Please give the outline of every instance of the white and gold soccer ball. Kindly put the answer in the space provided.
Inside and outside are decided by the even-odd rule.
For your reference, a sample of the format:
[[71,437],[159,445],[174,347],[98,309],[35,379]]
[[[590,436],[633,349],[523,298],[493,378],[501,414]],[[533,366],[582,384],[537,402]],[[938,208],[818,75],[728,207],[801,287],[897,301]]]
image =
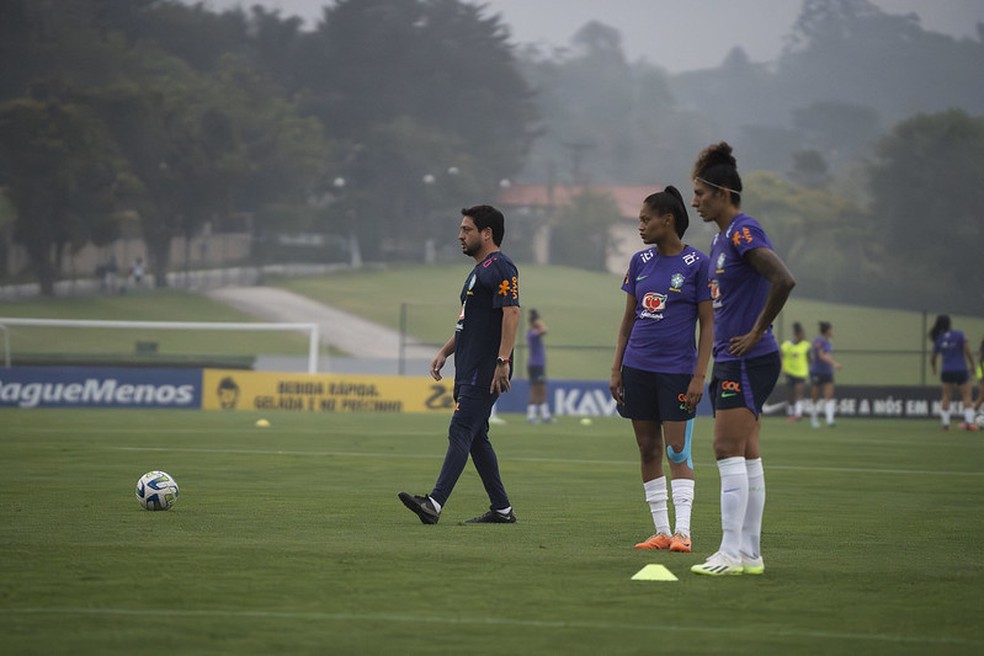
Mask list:
[[166,472],[154,470],[145,474],[138,479],[135,489],[135,496],[143,508],[149,510],[168,510],[175,502],[179,494],[178,483]]

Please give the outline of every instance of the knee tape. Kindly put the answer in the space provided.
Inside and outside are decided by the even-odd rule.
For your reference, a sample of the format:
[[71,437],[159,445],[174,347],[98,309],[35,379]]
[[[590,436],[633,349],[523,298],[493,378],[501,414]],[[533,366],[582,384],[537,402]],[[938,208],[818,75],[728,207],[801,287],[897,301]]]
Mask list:
[[691,453],[691,447],[693,427],[694,420],[690,418],[687,422],[685,433],[685,439],[683,451],[677,452],[669,443],[666,447],[667,456],[672,463],[679,464],[686,463],[688,467],[693,468]]

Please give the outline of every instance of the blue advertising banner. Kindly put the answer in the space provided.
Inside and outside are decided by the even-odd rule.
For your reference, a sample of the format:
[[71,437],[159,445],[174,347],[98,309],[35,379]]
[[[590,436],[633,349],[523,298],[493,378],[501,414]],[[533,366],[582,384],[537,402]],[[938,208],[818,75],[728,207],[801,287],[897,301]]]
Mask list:
[[40,408],[73,407],[153,408],[196,409],[201,408],[201,389],[202,373],[200,369],[162,369],[74,367],[14,367],[0,370],[0,407]]
[[[616,404],[609,390],[608,381],[588,380],[553,380],[548,383],[548,401],[553,416],[617,416]],[[497,412],[509,412],[526,413],[529,395],[529,387],[527,379],[513,379],[510,391],[500,396],[496,406]],[[712,412],[706,393],[697,408],[697,416],[709,416]]]

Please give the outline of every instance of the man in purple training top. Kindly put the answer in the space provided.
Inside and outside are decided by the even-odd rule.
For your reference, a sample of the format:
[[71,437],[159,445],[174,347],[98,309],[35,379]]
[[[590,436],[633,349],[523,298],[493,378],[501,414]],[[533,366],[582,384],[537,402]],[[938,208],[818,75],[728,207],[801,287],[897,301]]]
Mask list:
[[512,353],[520,317],[518,270],[514,263],[500,249],[504,231],[504,217],[500,211],[487,204],[461,210],[462,218],[458,237],[463,253],[473,258],[477,264],[466,279],[460,295],[461,307],[454,334],[439,350],[431,364],[431,376],[439,382],[442,378],[440,372],[448,357],[454,354],[455,362],[454,398],[456,405],[449,427],[449,444],[437,482],[429,495],[414,495],[401,491],[398,498],[426,524],[436,524],[466,464],[470,454],[490,500],[489,511],[464,523],[516,523],[516,518],[500,477],[496,454],[488,438],[490,413],[499,394],[509,391],[512,372]]

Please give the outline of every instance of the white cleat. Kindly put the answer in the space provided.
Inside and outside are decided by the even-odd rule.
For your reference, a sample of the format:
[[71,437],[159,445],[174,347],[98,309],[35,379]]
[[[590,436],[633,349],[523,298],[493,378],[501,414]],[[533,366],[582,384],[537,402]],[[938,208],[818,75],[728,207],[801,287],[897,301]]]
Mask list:
[[744,571],[742,561],[733,559],[719,551],[708,557],[704,563],[691,566],[691,571],[696,574],[715,576],[741,575]]

